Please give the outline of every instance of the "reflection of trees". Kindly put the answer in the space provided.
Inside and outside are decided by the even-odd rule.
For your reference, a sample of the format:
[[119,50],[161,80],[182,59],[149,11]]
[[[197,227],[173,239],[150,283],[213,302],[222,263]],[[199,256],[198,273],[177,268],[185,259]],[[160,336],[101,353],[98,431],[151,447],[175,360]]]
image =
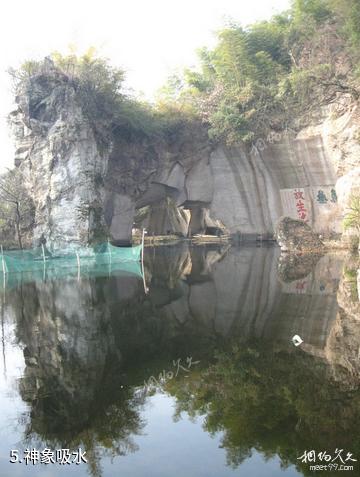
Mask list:
[[351,391],[341,388],[327,377],[327,370],[323,364],[298,350],[290,353],[282,351],[274,352],[255,344],[250,346],[234,346],[231,351],[219,353],[215,364],[201,373],[193,372],[190,378],[182,381],[171,381],[167,390],[177,397],[177,407],[175,418],[179,418],[183,410],[191,416],[205,415],[205,429],[210,433],[223,432],[222,446],[227,450],[227,459],[229,464],[235,467],[252,454],[252,449],[256,449],[268,458],[278,454],[284,467],[294,463],[306,475],[308,467],[301,468],[299,457],[304,451],[314,449],[318,451],[326,450],[333,453],[336,447],[352,452],[356,458],[360,456],[360,391]]
[[83,403],[68,395],[60,385],[52,380],[47,384],[52,393],[48,395],[42,395],[46,388],[46,383],[31,403],[31,415],[26,423],[25,434],[25,440],[28,444],[32,442],[38,442],[37,449],[43,448],[42,442],[52,449],[68,448],[73,450],[80,447],[85,450],[92,476],[101,476],[100,460],[105,455],[114,457],[128,454],[137,450],[137,446],[133,441],[131,436],[139,434],[143,425],[139,416],[139,410],[141,403],[134,397],[133,392],[130,388],[124,390],[118,389],[99,388],[89,408],[82,407]]

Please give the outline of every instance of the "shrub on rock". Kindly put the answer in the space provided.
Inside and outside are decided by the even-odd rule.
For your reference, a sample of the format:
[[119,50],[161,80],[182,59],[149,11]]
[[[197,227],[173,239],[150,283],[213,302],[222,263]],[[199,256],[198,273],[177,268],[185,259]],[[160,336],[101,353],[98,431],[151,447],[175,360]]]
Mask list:
[[313,231],[309,225],[302,221],[293,219],[289,217],[283,217],[278,220],[275,233],[277,242],[283,251],[298,253],[305,252],[319,252],[325,247],[318,235]]

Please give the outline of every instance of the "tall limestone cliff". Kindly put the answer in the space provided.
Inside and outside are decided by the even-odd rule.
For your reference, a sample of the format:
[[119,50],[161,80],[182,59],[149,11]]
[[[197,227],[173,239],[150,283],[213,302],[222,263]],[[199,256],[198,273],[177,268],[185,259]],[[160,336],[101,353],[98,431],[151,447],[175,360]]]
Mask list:
[[43,70],[20,83],[16,99],[17,109],[9,115],[16,143],[16,165],[25,170],[26,186],[34,200],[36,211],[34,242],[44,238],[59,247],[67,243],[83,244],[107,236],[119,244],[130,242],[136,210],[147,208],[146,223],[150,233],[176,232],[184,236],[206,231],[214,233],[222,229],[233,235],[272,237],[277,220],[284,215],[305,221],[321,234],[341,233],[341,220],[351,192],[359,187],[360,175],[360,146],[359,139],[360,123],[358,106],[345,95],[339,95],[332,105],[321,110],[318,121],[303,129],[297,134],[287,131],[258,139],[252,147],[240,145],[230,148],[218,143],[216,147],[208,141],[205,128],[198,124],[188,126],[174,139],[135,140],[113,136],[106,147],[99,147],[95,133],[77,101],[75,87],[70,78],[55,67],[50,60],[44,63]]
[[55,68],[51,60],[44,60],[42,71],[19,84],[16,99],[17,109],[10,114],[9,119],[15,139],[16,152],[15,165],[21,168],[26,179],[25,185],[34,201],[35,208],[34,244],[45,240],[57,247],[62,247],[68,244],[85,244],[92,240],[95,234],[104,227],[103,210],[103,191],[100,185],[106,171],[108,151],[100,151],[95,139],[93,130],[86,120],[76,99],[75,87],[67,76]]

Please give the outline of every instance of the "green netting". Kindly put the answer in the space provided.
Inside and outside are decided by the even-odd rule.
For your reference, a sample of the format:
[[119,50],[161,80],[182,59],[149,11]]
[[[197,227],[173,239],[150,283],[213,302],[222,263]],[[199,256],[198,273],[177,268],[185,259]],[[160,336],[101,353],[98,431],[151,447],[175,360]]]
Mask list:
[[143,278],[140,261],[142,246],[117,248],[106,243],[92,248],[77,249],[77,252],[65,253],[56,255],[41,247],[36,249],[21,251],[4,251],[0,258],[0,289],[14,288],[28,282],[33,282],[53,280],[60,280],[99,277],[122,276],[134,275]]
[[75,251],[61,253],[52,253],[44,247],[41,247],[30,250],[4,251],[0,257],[0,273],[44,272],[44,267],[48,272],[53,270],[55,274],[60,272],[60,270],[73,268],[87,270],[95,269],[97,266],[106,265],[122,264],[122,269],[126,263],[135,263],[140,261],[142,245],[131,247],[115,247],[108,243],[104,243],[92,248],[80,248]]
[[44,266],[43,270],[8,273],[2,276],[0,280],[0,290],[16,288],[26,283],[33,282],[42,282],[86,278],[108,277],[121,276],[135,276],[143,278],[140,262],[132,262],[121,262],[104,265],[95,265],[91,267],[69,268],[53,268],[49,269]]

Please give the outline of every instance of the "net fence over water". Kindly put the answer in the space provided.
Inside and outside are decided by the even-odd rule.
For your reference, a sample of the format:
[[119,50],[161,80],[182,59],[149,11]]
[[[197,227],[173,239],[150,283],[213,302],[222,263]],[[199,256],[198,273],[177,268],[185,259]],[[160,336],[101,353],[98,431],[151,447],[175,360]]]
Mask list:
[[43,273],[44,269],[55,276],[66,275],[66,269],[70,274],[70,269],[78,269],[90,273],[103,266],[132,270],[139,269],[139,264],[141,256],[142,245],[131,247],[115,247],[108,243],[104,243],[91,248],[80,248],[75,251],[64,252],[60,254],[53,254],[43,246],[29,250],[2,251],[0,257],[0,274],[6,274],[27,272],[32,273],[39,272]]

